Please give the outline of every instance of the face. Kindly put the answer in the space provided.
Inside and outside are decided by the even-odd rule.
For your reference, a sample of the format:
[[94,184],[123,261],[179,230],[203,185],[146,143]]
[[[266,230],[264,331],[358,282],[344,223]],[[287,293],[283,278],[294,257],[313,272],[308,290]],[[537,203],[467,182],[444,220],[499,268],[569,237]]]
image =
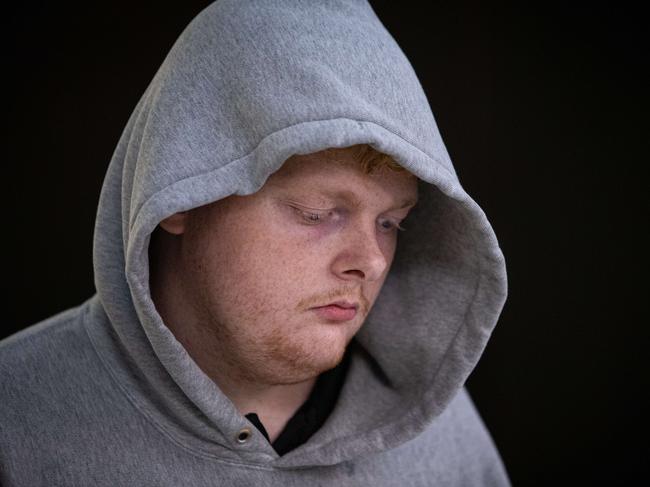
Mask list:
[[327,152],[291,157],[256,194],[245,196],[233,196],[183,214],[178,233],[182,243],[176,266],[187,309],[186,317],[211,336],[211,351],[226,366],[243,378],[269,384],[291,384],[312,378],[339,363],[349,342],[362,325],[385,280],[394,256],[400,224],[417,199],[417,179],[410,174],[383,169],[369,175],[363,174],[347,151],[337,151],[335,162]]

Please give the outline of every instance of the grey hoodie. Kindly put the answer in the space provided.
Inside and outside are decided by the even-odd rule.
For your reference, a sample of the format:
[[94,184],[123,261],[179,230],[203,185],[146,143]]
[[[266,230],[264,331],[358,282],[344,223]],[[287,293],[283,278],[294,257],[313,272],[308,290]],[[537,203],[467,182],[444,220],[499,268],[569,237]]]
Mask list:
[[[95,296],[79,306],[5,339],[0,345],[0,479],[3,486],[73,485],[78,486],[283,485],[462,486],[509,485],[496,449],[463,387],[484,348],[507,296],[504,260],[485,214],[460,186],[422,89],[407,59],[365,1],[258,1],[220,0],[203,11],[181,35],[131,115],[108,168],[98,209],[94,243]],[[401,234],[393,266],[378,299],[357,337],[346,380],[336,406],[324,425],[303,445],[280,457],[260,433],[241,445],[236,439],[241,428],[252,426],[199,368],[162,321],[153,304],[149,288],[148,245],[152,231],[167,216],[232,195],[252,194],[292,155],[365,143],[391,156],[420,179],[420,201],[410,217],[410,230]]]

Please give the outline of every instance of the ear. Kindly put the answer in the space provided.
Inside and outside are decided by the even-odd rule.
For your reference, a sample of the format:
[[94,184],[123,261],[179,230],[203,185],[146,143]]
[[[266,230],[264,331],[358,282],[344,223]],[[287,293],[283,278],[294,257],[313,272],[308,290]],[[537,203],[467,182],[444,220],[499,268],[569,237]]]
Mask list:
[[160,222],[159,225],[162,229],[173,235],[178,235],[182,234],[186,231],[188,216],[188,211],[176,213],[165,219]]

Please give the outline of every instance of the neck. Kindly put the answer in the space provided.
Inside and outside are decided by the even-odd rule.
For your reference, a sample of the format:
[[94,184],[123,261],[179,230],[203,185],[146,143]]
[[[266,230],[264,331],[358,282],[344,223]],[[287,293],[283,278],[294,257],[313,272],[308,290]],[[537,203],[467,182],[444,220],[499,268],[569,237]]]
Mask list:
[[241,414],[256,413],[267,432],[271,443],[275,440],[283,430],[290,419],[308,398],[316,381],[316,377],[296,384],[281,385],[274,385],[247,383],[238,382],[235,387],[230,381],[215,381]]

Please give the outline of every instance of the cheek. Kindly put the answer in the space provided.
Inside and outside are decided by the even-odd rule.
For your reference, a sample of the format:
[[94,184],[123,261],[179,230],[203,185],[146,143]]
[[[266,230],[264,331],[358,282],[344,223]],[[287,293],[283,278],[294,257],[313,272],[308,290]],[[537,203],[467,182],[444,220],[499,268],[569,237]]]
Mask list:
[[231,302],[238,308],[245,307],[251,311],[255,310],[268,312],[277,309],[284,308],[291,303],[301,298],[300,292],[305,292],[309,287],[309,279],[313,277],[315,269],[310,267],[310,263],[313,259],[309,252],[305,252],[306,247],[295,240],[287,241],[271,233],[265,235],[229,242],[227,246],[213,249],[210,270],[214,284],[212,288],[226,298],[225,302]]
[[397,245],[397,233],[390,233],[388,234],[380,234],[378,238],[379,247],[383,254],[385,258],[387,263],[387,267],[390,268],[394,257]]
[[381,278],[373,282],[367,284],[364,288],[364,292],[366,293],[366,297],[370,300],[371,303],[374,303],[380,292],[386,279],[387,273],[385,273]]

